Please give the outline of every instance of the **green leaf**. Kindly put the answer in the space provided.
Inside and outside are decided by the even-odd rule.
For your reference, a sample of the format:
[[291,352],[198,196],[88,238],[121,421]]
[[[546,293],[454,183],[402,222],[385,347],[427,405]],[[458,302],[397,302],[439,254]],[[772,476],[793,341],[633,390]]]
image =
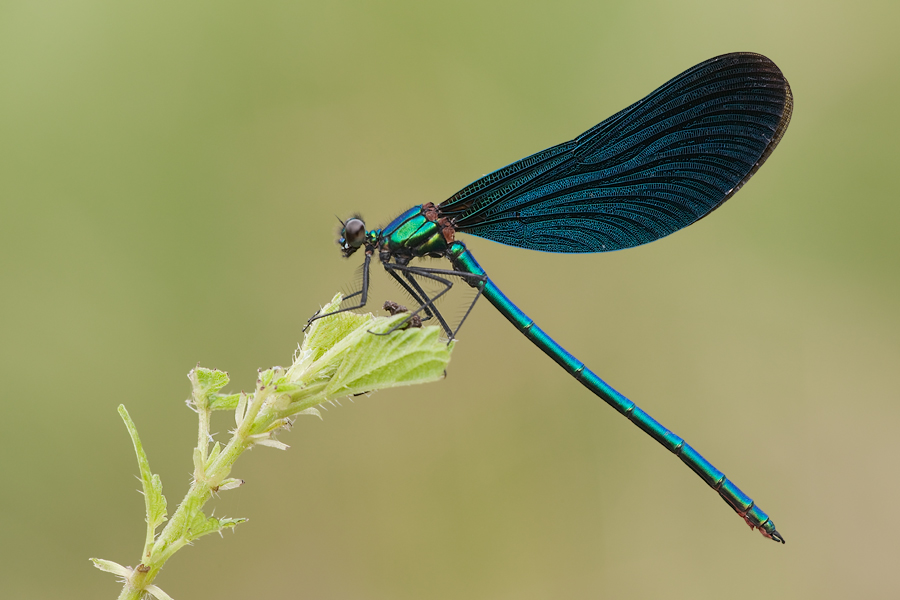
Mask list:
[[205,466],[210,466],[218,457],[221,452],[222,447],[219,442],[215,442],[215,443],[211,451],[207,460],[207,465]]
[[[346,337],[362,327],[367,326],[374,322],[375,318],[372,314],[362,314],[350,312],[343,312],[313,322],[307,330],[300,353],[306,351],[312,354],[308,357],[312,361],[318,360],[326,352]],[[331,312],[338,308],[342,299],[342,294],[337,294],[332,301],[321,309],[320,314]]]
[[[435,326],[394,331],[387,337],[366,333],[348,351],[326,388],[325,395],[330,398],[438,380],[443,377],[453,347],[440,340],[440,329]],[[394,318],[378,319],[377,326],[387,328],[406,317],[399,315]]]
[[209,395],[209,401],[208,408],[211,410],[234,410],[237,406],[240,399],[240,393],[224,395],[214,393]]
[[167,503],[162,493],[162,485],[159,476],[151,473],[148,459],[143,449],[137,430],[124,405],[119,405],[118,411],[126,426],[133,442],[140,471],[143,490],[145,501],[148,527],[152,533],[166,518]]
[[202,512],[198,512],[195,516],[185,537],[190,541],[195,540],[205,535],[220,532],[225,529],[232,528],[239,524],[248,521],[244,518],[223,518],[219,519],[212,517],[206,517]]
[[152,501],[149,504],[149,525],[154,530],[167,519],[167,501],[162,492],[162,486],[159,474],[153,474],[151,478]]
[[283,378],[285,372],[283,368],[278,366],[263,370],[259,372],[257,385],[267,387]]
[[103,559],[91,558],[90,560],[92,561],[95,567],[103,571],[111,573],[123,578],[127,578],[131,576],[132,570],[113,561]]
[[226,372],[214,369],[203,368],[198,366],[189,373],[189,377],[194,387],[195,395],[200,394],[207,396],[217,392],[229,383],[229,378]]
[[232,478],[228,478],[223,481],[216,489],[217,492],[225,491],[238,488],[244,484],[244,480],[240,479]]
[[280,382],[276,384],[275,391],[278,393],[283,393],[290,394],[300,390],[305,387],[302,383],[288,382]]
[[[371,332],[385,332],[406,319],[406,314],[379,318],[347,312],[337,314],[313,322],[301,347],[295,356],[295,363],[285,372],[285,379],[299,387],[288,392],[291,400],[290,414],[315,406],[328,399],[349,395],[437,380],[443,376],[453,346],[440,341],[441,330],[436,327],[409,328],[392,332],[388,335],[375,335]],[[324,312],[335,309],[341,299],[339,294],[324,308]],[[280,384],[277,391],[290,389]]]

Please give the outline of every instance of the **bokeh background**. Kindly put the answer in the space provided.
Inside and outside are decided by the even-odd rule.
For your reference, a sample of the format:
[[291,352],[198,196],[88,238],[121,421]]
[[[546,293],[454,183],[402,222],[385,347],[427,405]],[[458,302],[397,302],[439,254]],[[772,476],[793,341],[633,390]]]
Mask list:
[[[752,532],[680,462],[567,377],[483,302],[461,334],[447,378],[435,384],[374,394],[299,423],[284,440],[290,452],[261,448],[239,461],[235,474],[249,483],[214,503],[216,514],[251,518],[232,535],[206,538],[175,556],[157,582],[175,598],[655,598],[897,598],[900,594],[897,503],[900,408],[900,202],[896,186],[900,3],[886,1],[634,2],[103,2],[6,1],[0,5],[0,369],[3,397],[0,425],[0,598],[113,598],[121,587],[87,562],[90,556],[137,564],[144,528],[134,455],[115,405],[127,404],[173,508],[188,486],[196,422],[182,401],[190,394],[186,373],[197,363],[230,371],[233,391],[252,387],[257,368],[288,363],[309,314],[355,278],[358,260],[343,261],[334,242],[339,217],[359,211],[375,226],[415,203],[441,200],[486,172],[580,133],[694,64],[727,51],[766,53],[783,69],[795,92],[795,114],[782,144],[755,178],[714,216],[661,242],[611,255],[555,256],[468,238],[469,247],[508,295],[589,366],[710,458],[770,513],[789,543],[781,547]],[[400,291],[376,268],[373,300],[402,299]]]

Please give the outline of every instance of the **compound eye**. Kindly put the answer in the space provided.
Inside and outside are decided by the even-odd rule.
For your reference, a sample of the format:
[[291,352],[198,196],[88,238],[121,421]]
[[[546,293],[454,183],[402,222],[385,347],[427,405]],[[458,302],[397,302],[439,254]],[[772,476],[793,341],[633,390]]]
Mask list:
[[347,246],[354,248],[359,248],[365,240],[366,234],[365,224],[361,219],[353,218],[347,221],[343,229],[343,237]]

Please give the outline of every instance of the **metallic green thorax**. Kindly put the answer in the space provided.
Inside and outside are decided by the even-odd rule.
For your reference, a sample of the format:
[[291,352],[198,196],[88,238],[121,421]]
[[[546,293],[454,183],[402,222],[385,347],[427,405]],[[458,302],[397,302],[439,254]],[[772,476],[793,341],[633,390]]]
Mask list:
[[449,246],[448,239],[452,240],[452,226],[445,222],[441,223],[430,209],[433,205],[426,204],[422,206],[416,206],[404,212],[383,229],[372,233],[376,234],[381,257],[383,261],[391,257],[402,263],[414,258],[429,256],[434,257],[444,257]]

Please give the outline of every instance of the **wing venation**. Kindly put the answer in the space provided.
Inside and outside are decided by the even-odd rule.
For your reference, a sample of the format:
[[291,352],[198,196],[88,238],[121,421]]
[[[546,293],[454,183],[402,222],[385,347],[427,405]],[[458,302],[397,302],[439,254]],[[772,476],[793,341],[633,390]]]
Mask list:
[[780,140],[790,120],[793,102],[789,85],[775,64],[764,56],[747,52],[719,56],[692,67],[640,100],[568,142],[550,148],[495,171],[470,184],[439,206],[442,215],[454,219],[458,230],[509,245],[552,252],[602,252],[636,246],[664,237],[708,215],[736,192],[756,172]]

